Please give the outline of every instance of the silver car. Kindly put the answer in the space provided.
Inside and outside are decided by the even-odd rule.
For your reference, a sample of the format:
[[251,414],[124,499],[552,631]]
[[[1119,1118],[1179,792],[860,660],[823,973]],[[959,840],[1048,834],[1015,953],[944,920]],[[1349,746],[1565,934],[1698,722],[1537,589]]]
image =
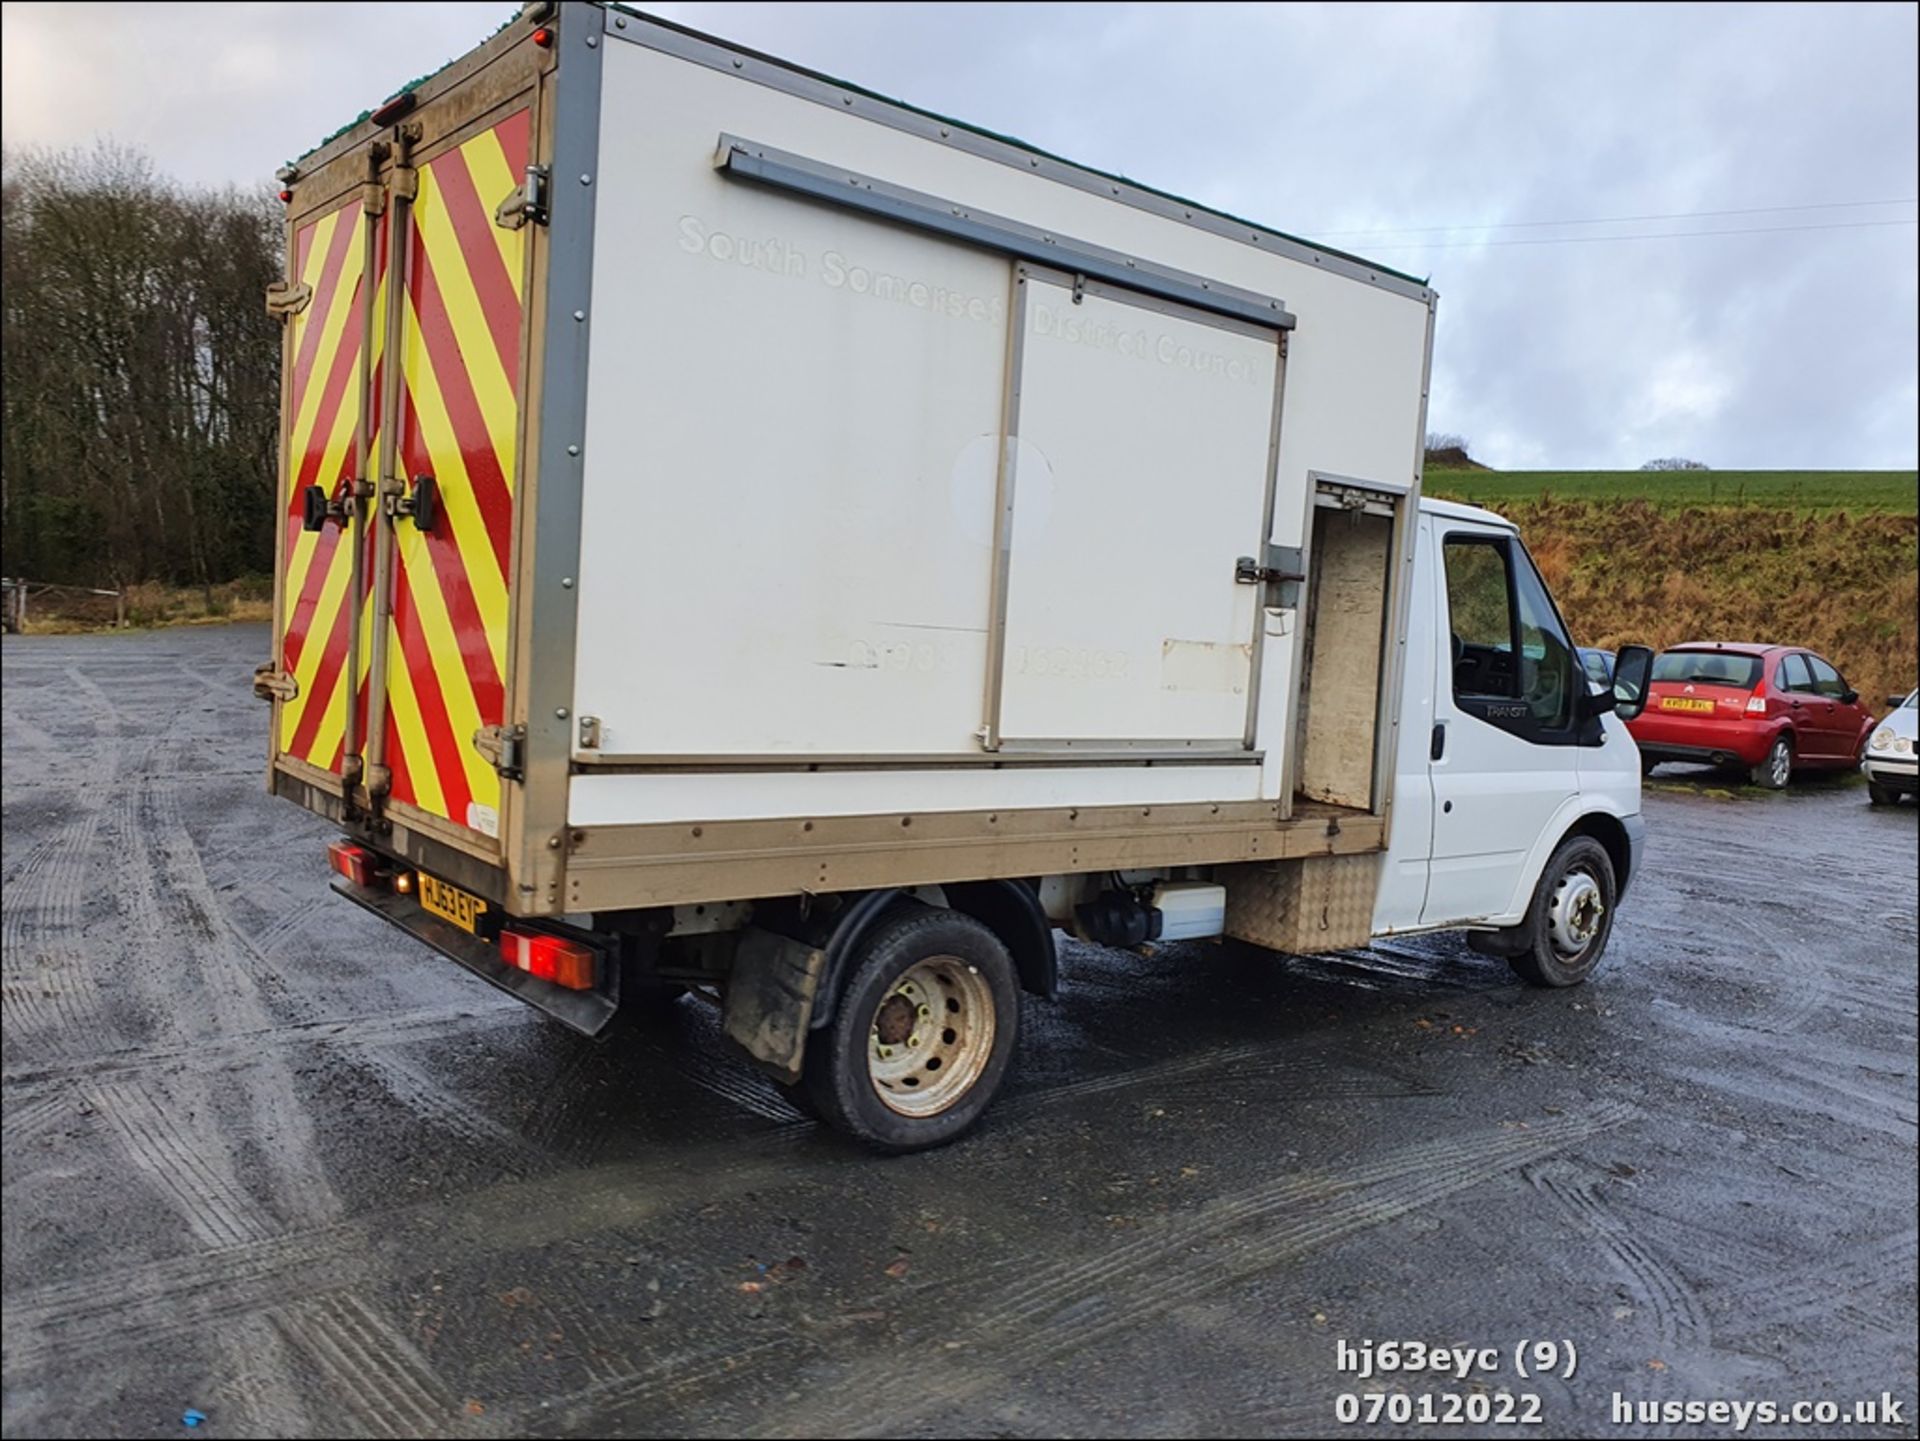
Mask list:
[[1916,777],[1920,770],[1920,740],[1916,723],[1920,716],[1916,699],[1920,691],[1912,691],[1875,727],[1867,742],[1861,767],[1868,781],[1870,803],[1874,805],[1893,804],[1901,793],[1914,794],[1920,790]]

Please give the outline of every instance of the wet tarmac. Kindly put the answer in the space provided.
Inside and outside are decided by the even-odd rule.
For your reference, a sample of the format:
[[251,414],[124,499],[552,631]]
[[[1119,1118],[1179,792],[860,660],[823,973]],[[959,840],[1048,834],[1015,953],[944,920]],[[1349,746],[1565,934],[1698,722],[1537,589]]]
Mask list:
[[[932,1155],[881,1162],[825,1134],[720,1045],[712,1013],[689,999],[664,1023],[602,1046],[576,1039],[327,893],[323,823],[263,794],[265,710],[248,691],[264,628],[222,627],[117,636],[5,638],[4,700],[4,1434],[178,1435],[188,1407],[217,1435],[1319,1435],[1334,1431],[1340,1394],[1538,1395],[1540,1436],[1718,1433],[1610,1423],[1611,1399],[1854,1401],[1892,1392],[1911,1436],[1916,1408],[1916,808],[1874,809],[1851,778],[1762,795],[1711,779],[1648,788],[1649,848],[1600,975],[1570,993],[1532,991],[1449,936],[1306,960],[1196,943],[1145,958],[1071,945],[1058,1003],[1030,1002],[1016,1074],[978,1135]],[[1366,1337],[1502,1348],[1501,1368],[1462,1380],[1336,1372],[1337,1343]],[[1516,1342],[1573,1342],[1574,1377],[1515,1375]],[[1858,1434],[1840,1422],[1792,1435]]]

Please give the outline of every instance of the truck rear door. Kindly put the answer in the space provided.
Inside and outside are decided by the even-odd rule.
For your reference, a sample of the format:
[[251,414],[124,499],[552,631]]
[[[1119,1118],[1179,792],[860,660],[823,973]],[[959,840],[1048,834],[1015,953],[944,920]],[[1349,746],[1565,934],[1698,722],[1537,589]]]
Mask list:
[[298,181],[290,230],[283,416],[283,509],[276,611],[275,768],[491,862],[500,856],[502,778],[474,738],[507,722],[514,554],[527,366],[525,312],[537,225],[522,204],[537,131],[539,54],[524,44],[483,60],[470,77],[389,103],[375,119],[393,118],[353,154],[333,157],[311,185],[341,192],[302,213]]
[[403,165],[388,230],[399,262],[387,279],[387,342],[398,357],[383,396],[398,423],[381,429],[381,512],[375,556],[375,595],[368,652],[376,683],[369,696],[368,776],[384,784],[391,812],[429,830],[464,830],[466,840],[498,841],[501,777],[472,742],[477,731],[504,723],[520,407],[527,226],[510,230],[494,223],[494,213],[526,173],[531,97],[523,96],[501,112],[437,138],[432,108],[420,120],[427,138],[412,151],[414,196],[408,199]]

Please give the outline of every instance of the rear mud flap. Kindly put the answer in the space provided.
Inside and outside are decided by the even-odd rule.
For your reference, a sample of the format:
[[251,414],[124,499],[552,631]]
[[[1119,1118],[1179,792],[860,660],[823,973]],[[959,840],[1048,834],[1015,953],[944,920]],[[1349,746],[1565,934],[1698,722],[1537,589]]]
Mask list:
[[602,953],[600,960],[600,985],[591,991],[575,991],[537,978],[503,961],[494,945],[426,912],[414,898],[335,881],[332,890],[384,919],[486,981],[585,1036],[598,1036],[612,1019],[619,1005],[619,969],[612,954]]
[[723,1025],[725,1033],[758,1066],[788,1085],[799,1080],[810,1021],[826,960],[825,951],[752,926],[743,932],[728,981]]

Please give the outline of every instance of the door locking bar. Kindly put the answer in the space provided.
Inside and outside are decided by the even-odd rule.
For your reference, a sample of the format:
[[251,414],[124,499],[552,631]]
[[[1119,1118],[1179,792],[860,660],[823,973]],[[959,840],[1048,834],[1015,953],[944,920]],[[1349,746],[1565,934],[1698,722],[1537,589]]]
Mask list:
[[402,482],[392,479],[385,489],[382,505],[383,513],[392,520],[404,516],[412,519],[417,529],[430,534],[436,526],[440,508],[436,482],[434,476],[423,474],[414,477],[410,493]]
[[342,486],[338,495],[330,496],[320,485],[309,485],[302,494],[302,529],[308,532],[319,532],[330,522],[344,525],[351,517],[354,503],[370,496],[374,492],[371,482],[353,481]]

